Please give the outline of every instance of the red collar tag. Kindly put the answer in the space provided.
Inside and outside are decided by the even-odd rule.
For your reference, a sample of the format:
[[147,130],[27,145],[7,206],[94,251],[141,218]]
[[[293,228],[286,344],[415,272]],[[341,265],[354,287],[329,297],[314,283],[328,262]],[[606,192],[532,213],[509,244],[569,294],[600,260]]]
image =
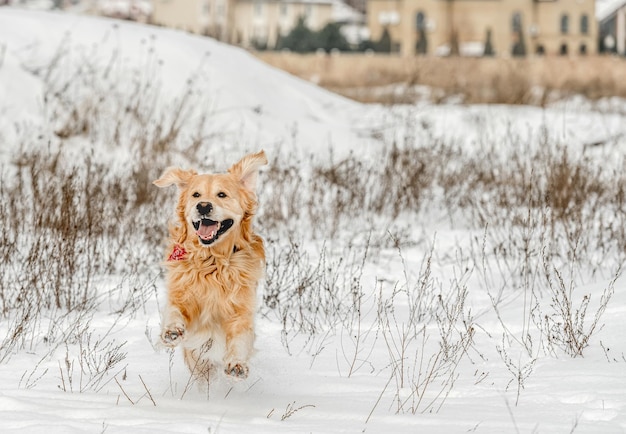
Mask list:
[[180,245],[176,244],[173,249],[173,250],[168,259],[168,261],[175,261],[184,260],[185,258],[186,252],[184,248]]

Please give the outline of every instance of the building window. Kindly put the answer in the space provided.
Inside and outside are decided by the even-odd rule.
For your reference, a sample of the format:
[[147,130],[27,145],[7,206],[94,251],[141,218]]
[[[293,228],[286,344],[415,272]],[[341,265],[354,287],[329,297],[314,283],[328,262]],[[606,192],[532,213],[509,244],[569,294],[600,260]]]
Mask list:
[[417,35],[417,39],[415,49],[416,54],[426,54],[428,50],[428,47],[426,31],[426,21],[425,14],[421,11],[416,14],[416,22],[415,20]]
[[425,30],[426,28],[425,16],[423,12],[421,12],[421,11],[417,13],[416,18],[416,30]]
[[568,54],[568,47],[567,43],[562,43],[560,47],[560,55],[562,55],[564,56]]
[[569,16],[566,14],[562,14],[561,17],[560,23],[561,33],[563,34],[567,34],[569,31]]
[[203,4],[202,13],[205,15],[210,15],[210,2],[207,0],[205,0]]
[[588,34],[589,30],[589,19],[587,15],[585,14],[584,14],[581,16],[580,27],[581,34],[585,34],[584,35]]
[[263,6],[262,2],[257,0],[257,1],[254,2],[254,15],[258,17],[260,17],[262,14],[263,10]]
[[511,53],[514,56],[525,56],[526,52],[525,39],[524,41],[522,18],[521,13],[515,12],[512,16],[512,22],[511,20],[512,30],[512,39],[513,43]]
[[288,4],[286,3],[281,3],[280,6],[280,13],[282,17],[286,17],[288,13]]
[[519,12],[515,12],[512,17],[512,32],[515,33],[521,33],[522,31],[522,20],[521,15]]
[[585,43],[581,43],[581,44],[579,48],[579,53],[582,55],[586,55],[587,53],[587,47]]
[[539,44],[536,48],[536,54],[539,55],[544,55],[545,53],[545,47],[543,45]]

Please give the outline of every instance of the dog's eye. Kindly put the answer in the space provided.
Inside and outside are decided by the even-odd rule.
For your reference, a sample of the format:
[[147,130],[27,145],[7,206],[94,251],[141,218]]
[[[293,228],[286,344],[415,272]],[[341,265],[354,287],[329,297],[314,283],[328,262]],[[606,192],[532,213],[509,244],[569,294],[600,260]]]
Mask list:
[[195,192],[191,195],[195,198],[199,198],[201,196],[199,192]]
[[228,195],[224,192],[220,192],[216,195],[220,198],[226,198],[227,196]]

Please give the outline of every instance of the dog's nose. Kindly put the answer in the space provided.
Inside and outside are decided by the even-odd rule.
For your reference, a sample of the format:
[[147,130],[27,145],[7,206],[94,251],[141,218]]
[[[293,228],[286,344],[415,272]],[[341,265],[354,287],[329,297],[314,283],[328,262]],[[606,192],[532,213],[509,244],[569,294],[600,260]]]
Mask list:
[[209,202],[199,202],[196,207],[200,215],[208,215],[212,210],[212,204]]

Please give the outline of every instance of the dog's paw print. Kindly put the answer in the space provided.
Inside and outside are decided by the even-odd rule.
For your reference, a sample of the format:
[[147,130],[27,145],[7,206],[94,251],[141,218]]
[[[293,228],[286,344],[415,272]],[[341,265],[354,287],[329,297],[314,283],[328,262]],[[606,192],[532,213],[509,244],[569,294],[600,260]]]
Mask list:
[[225,371],[226,375],[236,378],[240,379],[244,379],[248,377],[249,370],[247,366],[243,363],[231,363],[226,367]]
[[164,329],[161,335],[161,339],[164,345],[170,347],[174,347],[180,343],[184,337],[185,331],[184,327],[181,325],[170,325]]

